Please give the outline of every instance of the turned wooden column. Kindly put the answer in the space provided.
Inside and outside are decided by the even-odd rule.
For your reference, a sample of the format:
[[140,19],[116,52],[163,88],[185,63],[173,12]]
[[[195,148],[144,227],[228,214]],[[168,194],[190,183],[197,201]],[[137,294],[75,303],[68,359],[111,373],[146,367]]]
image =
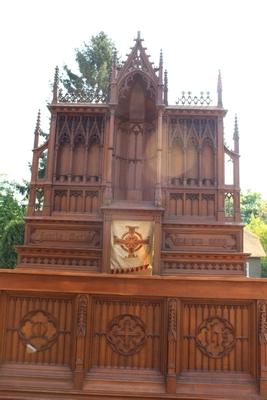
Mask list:
[[155,199],[155,205],[159,208],[162,204],[162,190],[161,185],[162,165],[162,125],[163,109],[161,106],[158,110],[158,114],[157,135],[157,169],[156,178]]
[[218,187],[217,210],[217,220],[220,221],[224,221],[224,183],[225,185],[224,178],[224,144],[223,123],[223,117],[218,117],[218,136],[217,157],[217,167]]
[[112,200],[112,163],[113,151],[114,135],[115,113],[115,109],[111,107],[110,112],[109,128],[108,137],[108,142],[107,161],[105,166],[106,168],[105,174],[106,178],[106,185],[104,193],[104,202],[105,204],[109,204]]
[[48,183],[52,183],[53,178],[54,164],[57,160],[54,153],[55,151],[56,130],[57,115],[54,111],[51,116],[51,121],[49,137],[48,150],[47,171],[46,177],[48,182]]

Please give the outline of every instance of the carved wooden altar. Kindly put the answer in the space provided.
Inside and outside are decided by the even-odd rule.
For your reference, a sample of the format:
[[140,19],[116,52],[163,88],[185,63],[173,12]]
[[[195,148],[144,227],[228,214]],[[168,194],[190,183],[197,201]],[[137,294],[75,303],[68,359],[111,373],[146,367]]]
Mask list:
[[[48,106],[52,115],[48,141],[39,146],[40,116],[35,131],[31,184],[24,245],[18,247],[18,263],[15,271],[0,271],[1,293],[0,346],[0,399],[7,399],[223,399],[267,399],[267,284],[265,280],[244,278],[247,255],[243,253],[239,203],[239,141],[237,121],[234,130],[234,149],[230,150],[224,143],[223,121],[226,111],[223,107],[221,77],[218,78],[218,103],[212,106],[210,96],[201,93],[199,97],[183,93],[175,106],[168,105],[168,81],[161,54],[158,68],[152,67],[139,34],[130,54],[122,65],[113,59],[107,103],[59,91],[58,68],[55,74],[52,103]],[[225,159],[232,165],[232,180],[229,184],[225,178]]]

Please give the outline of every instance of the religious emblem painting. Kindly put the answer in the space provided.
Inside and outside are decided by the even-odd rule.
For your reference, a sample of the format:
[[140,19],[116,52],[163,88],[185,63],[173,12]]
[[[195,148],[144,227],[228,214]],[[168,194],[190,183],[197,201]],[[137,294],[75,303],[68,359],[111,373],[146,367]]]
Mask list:
[[133,273],[150,274],[152,271],[153,243],[153,223],[145,221],[113,221],[111,225],[111,272],[116,273]]

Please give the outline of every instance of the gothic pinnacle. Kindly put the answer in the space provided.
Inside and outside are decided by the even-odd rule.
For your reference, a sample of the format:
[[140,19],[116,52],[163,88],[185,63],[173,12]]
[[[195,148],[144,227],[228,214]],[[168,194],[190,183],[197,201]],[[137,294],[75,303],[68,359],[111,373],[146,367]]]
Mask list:
[[222,96],[222,83],[221,76],[221,72],[219,69],[218,75],[217,88],[217,92],[218,98],[217,107],[223,107]]
[[53,90],[53,98],[52,103],[57,103],[58,99],[58,92],[59,76],[59,70],[58,66],[56,66],[55,71],[54,77]]
[[161,48],[160,52],[159,67],[159,79],[160,83],[162,83],[163,77],[163,53]]
[[234,138],[234,140],[239,138],[239,135],[238,122],[237,114],[235,114],[234,130],[233,140]]
[[167,107],[168,103],[168,74],[166,69],[164,72],[164,103]]
[[39,137],[40,131],[41,127],[40,129],[41,119],[41,113],[39,108],[37,116],[36,125],[34,133],[34,148],[37,148],[39,143]]
[[239,153],[239,132],[238,123],[237,114],[235,114],[234,131],[233,137],[234,143],[234,151],[237,153]]

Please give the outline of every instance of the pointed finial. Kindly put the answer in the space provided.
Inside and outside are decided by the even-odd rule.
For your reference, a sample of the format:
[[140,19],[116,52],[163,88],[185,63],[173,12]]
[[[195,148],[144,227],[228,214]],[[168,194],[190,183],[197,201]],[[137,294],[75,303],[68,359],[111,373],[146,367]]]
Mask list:
[[58,66],[56,66],[55,71],[53,87],[53,98],[52,103],[57,103],[58,99],[58,92],[59,76],[59,70]]
[[234,143],[234,151],[237,153],[239,153],[239,132],[238,123],[237,114],[235,114],[234,131],[233,137]]
[[218,74],[217,91],[218,98],[217,107],[223,107],[222,96],[222,84],[221,75],[221,71],[219,70]]
[[168,103],[168,74],[166,69],[164,72],[164,103],[167,107]]
[[117,52],[115,51],[114,50],[112,59],[111,76],[111,83],[112,81],[113,83],[116,78],[117,62]]
[[161,48],[160,52],[159,65],[159,80],[161,84],[163,80],[163,53]]
[[233,139],[236,140],[234,139],[239,138],[239,134],[238,121],[237,114],[235,114],[234,130],[234,132]]
[[137,38],[135,39],[136,43],[140,43],[144,40],[142,38],[141,40],[141,35],[140,31],[137,31]]
[[37,148],[39,143],[39,136],[41,128],[40,126],[41,122],[41,113],[39,108],[37,116],[36,125],[34,133],[34,148]]
[[161,48],[160,51],[160,60],[159,65],[162,66],[163,66],[163,52]]

